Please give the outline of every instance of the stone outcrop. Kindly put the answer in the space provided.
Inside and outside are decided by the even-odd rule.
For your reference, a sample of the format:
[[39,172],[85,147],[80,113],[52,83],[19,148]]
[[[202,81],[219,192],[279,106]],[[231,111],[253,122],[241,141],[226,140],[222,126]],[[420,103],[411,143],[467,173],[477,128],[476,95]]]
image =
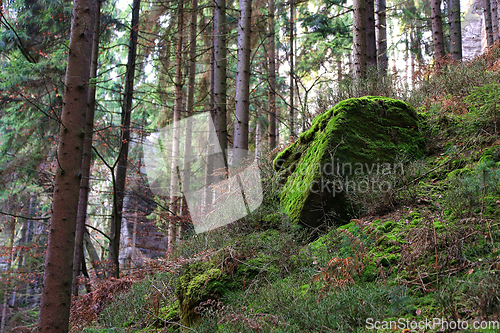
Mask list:
[[423,156],[425,142],[419,130],[417,115],[414,109],[404,102],[388,98],[367,96],[345,100],[315,118],[310,129],[300,135],[297,141],[279,154],[274,161],[274,167],[282,187],[280,193],[280,201],[293,222],[316,227],[325,222],[327,215],[338,223],[348,222],[352,212],[352,205],[348,202],[346,191],[353,190],[362,196],[363,189],[357,189],[354,179],[359,176],[384,172],[402,172],[403,166],[393,164],[397,158],[402,156],[415,158]]

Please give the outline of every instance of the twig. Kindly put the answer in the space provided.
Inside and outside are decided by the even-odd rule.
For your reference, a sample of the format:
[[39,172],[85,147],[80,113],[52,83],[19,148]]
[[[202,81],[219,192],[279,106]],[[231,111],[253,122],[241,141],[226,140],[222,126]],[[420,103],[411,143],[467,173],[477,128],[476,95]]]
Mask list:
[[39,217],[39,218],[27,216],[18,215],[5,212],[1,211],[0,210],[0,214],[13,217],[25,219],[30,220],[35,220],[39,221],[44,220],[48,220],[52,217]]

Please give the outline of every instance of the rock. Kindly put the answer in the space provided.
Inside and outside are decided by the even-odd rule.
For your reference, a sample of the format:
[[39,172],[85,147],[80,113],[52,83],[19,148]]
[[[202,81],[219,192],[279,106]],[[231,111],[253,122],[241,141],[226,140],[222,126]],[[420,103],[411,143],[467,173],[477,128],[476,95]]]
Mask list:
[[[316,227],[325,222],[327,214],[334,217],[336,222],[345,223],[352,217],[352,209],[345,192],[352,190],[359,194],[363,192],[354,181],[354,177],[404,171],[402,164],[395,164],[397,157],[403,156],[423,157],[425,142],[419,130],[417,115],[414,109],[404,102],[390,98],[366,96],[366,97],[344,100],[331,109],[314,118],[311,128],[299,136],[298,140],[278,155],[274,161],[273,166],[281,185],[280,200],[293,222]],[[373,183],[374,186],[390,186],[390,184]]]
[[193,327],[197,325],[201,317],[199,311],[195,311],[201,302],[218,298],[226,289],[224,285],[226,277],[222,270],[214,267],[208,262],[201,262],[193,264],[187,264],[177,283],[176,292],[177,299],[179,303],[179,313],[182,325],[189,327]]

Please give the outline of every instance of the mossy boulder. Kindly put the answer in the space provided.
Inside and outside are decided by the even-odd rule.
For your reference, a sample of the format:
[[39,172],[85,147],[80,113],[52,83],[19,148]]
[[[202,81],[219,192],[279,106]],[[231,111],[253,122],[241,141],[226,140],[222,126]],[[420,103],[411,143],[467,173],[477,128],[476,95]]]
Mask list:
[[[325,222],[327,214],[341,224],[349,221],[352,216],[351,205],[348,201],[346,192],[355,187],[354,178],[368,174],[395,172],[403,172],[403,166],[395,163],[398,157],[403,156],[417,158],[423,156],[426,142],[419,130],[417,112],[405,102],[383,97],[366,96],[344,100],[315,118],[310,129],[301,134],[296,142],[279,154],[274,161],[273,166],[283,186],[280,193],[281,202],[293,222],[316,227]],[[378,183],[373,186],[388,185]]]
[[226,274],[220,269],[215,267],[209,262],[197,262],[199,263],[190,264],[185,267],[178,281],[176,289],[176,294],[178,301],[179,313],[181,322],[184,326],[191,327],[195,326],[200,320],[200,314],[195,309],[201,302],[217,298],[227,290],[225,283],[227,279]]

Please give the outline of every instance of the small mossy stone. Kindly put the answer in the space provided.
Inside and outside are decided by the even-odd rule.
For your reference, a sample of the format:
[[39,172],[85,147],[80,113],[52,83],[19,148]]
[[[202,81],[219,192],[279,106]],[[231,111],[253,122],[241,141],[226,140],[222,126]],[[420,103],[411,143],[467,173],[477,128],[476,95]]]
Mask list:
[[179,302],[179,313],[182,325],[192,327],[198,323],[201,317],[194,310],[201,302],[213,297],[218,297],[224,290],[224,283],[225,277],[223,272],[219,269],[214,267],[208,262],[204,263],[198,263],[187,265],[184,269],[177,283],[176,291],[176,295]]
[[332,215],[337,223],[344,224],[353,216],[352,208],[345,191],[357,170],[361,169],[362,173],[376,172],[383,163],[394,163],[399,156],[403,155],[418,158],[425,154],[425,141],[419,129],[418,117],[414,109],[404,102],[390,98],[366,96],[361,98],[355,98],[344,100],[315,118],[310,129],[301,134],[297,141],[279,154],[273,162],[273,166],[278,173],[277,177],[283,177],[284,181],[280,194],[280,200],[293,223],[316,227],[324,223]]

